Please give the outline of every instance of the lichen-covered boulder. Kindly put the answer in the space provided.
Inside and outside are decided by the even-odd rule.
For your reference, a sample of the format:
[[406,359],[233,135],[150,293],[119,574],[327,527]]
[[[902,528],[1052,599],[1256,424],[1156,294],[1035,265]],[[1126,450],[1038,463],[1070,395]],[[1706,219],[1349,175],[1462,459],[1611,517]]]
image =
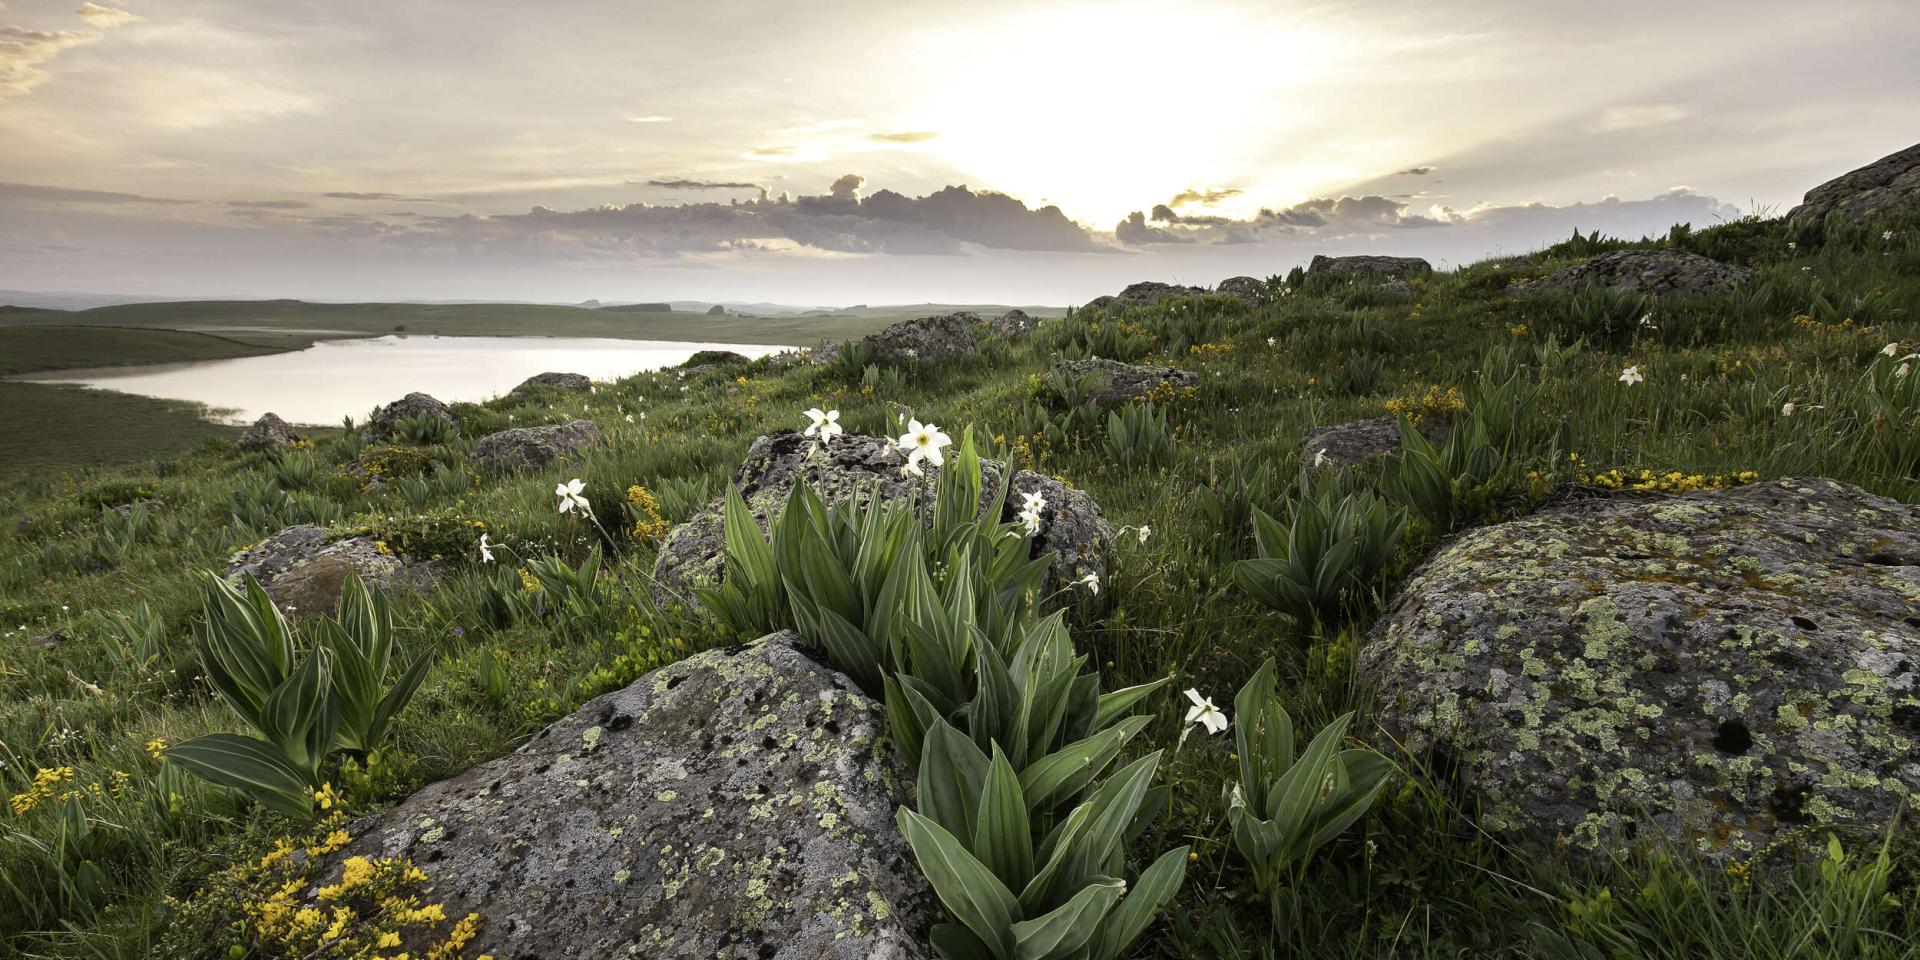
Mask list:
[[938,908],[892,819],[910,779],[884,735],[884,710],[843,676],[806,657],[792,634],[777,634],[745,646],[699,653],[586,704],[512,753],[425,788],[386,812],[349,824],[350,843],[319,866],[320,883],[337,882],[344,859],[404,857],[428,873],[431,897],[451,918],[478,912],[484,924],[465,954],[513,958],[715,958],[719,960],[919,960],[930,955],[921,945]]
[[366,584],[386,590],[421,590],[431,585],[433,572],[428,564],[411,563],[382,548],[381,543],[366,537],[333,538],[328,530],[310,524],[287,527],[255,546],[236,552],[229,560],[225,575],[236,584],[246,575],[253,575],[283,612],[297,617],[331,615],[337,607],[343,586],[350,576],[357,576]]
[[1215,288],[1214,294],[1232,297],[1256,306],[1266,302],[1267,291],[1266,284],[1256,278],[1248,276],[1236,276],[1221,281]]
[[470,459],[478,469],[496,472],[509,472],[522,469],[545,467],[583,447],[603,443],[602,435],[594,421],[579,419],[563,424],[511,428],[488,435],[475,445]]
[[1461,535],[1415,572],[1359,657],[1359,669],[1375,687],[1374,718],[1392,741],[1458,776],[1477,797],[1485,827],[1595,852],[1653,842],[1673,843],[1722,862],[1823,847],[1826,831],[1851,824],[1878,833],[1920,790],[1920,510],[1827,479],[1790,479],[1676,496],[1626,496],[1573,503]]
[[728,350],[700,350],[692,354],[681,366],[686,367],[713,365],[744,365],[752,362],[751,358],[737,352]]
[[[1397,417],[1388,416],[1314,428],[1302,437],[1300,452],[1302,462],[1312,467],[1327,468],[1351,467],[1379,457],[1397,453],[1401,447],[1401,436]],[[1449,424],[1438,418],[1426,418],[1416,422],[1416,427],[1423,436],[1436,444],[1444,443],[1450,435]]]
[[1509,292],[1576,291],[1595,286],[1621,291],[1662,296],[1691,296],[1732,291],[1745,282],[1752,273],[1747,269],[1686,252],[1670,250],[1620,250],[1606,253],[1560,269],[1545,277],[1509,287]]
[[1307,273],[1345,279],[1375,281],[1409,280],[1432,273],[1431,264],[1423,258],[1369,255],[1331,257],[1317,254],[1310,262]]
[[1120,402],[1194,388],[1200,379],[1197,373],[1168,366],[1151,364],[1139,365],[1098,358],[1059,361],[1055,367],[1056,372],[1069,377],[1093,377],[1094,385],[1091,397],[1102,402]]
[[584,374],[550,371],[531,376],[515,387],[509,394],[510,398],[522,397],[541,389],[548,389],[575,392],[590,391],[593,385],[592,380]]
[[997,334],[1007,337],[1018,337],[1030,332],[1039,325],[1039,319],[1031,316],[1021,309],[1014,308],[987,322],[990,329]]
[[[843,434],[823,448],[795,431],[782,431],[756,439],[732,480],[764,532],[779,515],[796,482],[809,482],[829,505],[867,494],[879,483],[879,496],[888,500],[918,495],[930,507],[937,487],[939,468],[927,466],[924,477],[902,476],[903,458],[886,438]],[[1046,499],[1041,533],[1031,539],[1033,556],[1056,555],[1050,581],[1057,589],[1091,572],[1105,578],[1112,549],[1113,530],[1090,495],[1050,477],[1022,470],[1014,472],[1002,521],[1013,521],[1024,493],[1038,493]],[[719,499],[670,532],[655,559],[654,580],[666,598],[692,601],[692,586],[718,582],[724,574],[724,499]],[[982,460],[982,511],[989,507],[989,496],[1006,468],[1000,461]]]
[[453,423],[457,422],[447,405],[426,393],[413,392],[400,399],[378,408],[362,432],[362,440],[367,443],[381,442],[397,436],[402,423],[410,419],[423,417]]
[[1920,144],[1916,144],[1825,183],[1807,192],[1803,203],[1790,211],[1786,217],[1790,224],[1819,220],[1832,213],[1856,222],[1874,223],[1920,216]]
[[253,451],[292,445],[301,439],[301,435],[282,419],[272,412],[267,412],[250,425],[234,442],[234,446],[241,450]]
[[982,320],[970,311],[922,318],[895,323],[863,339],[863,343],[870,357],[879,362],[901,364],[914,361],[930,362],[975,355],[979,350],[978,330]]

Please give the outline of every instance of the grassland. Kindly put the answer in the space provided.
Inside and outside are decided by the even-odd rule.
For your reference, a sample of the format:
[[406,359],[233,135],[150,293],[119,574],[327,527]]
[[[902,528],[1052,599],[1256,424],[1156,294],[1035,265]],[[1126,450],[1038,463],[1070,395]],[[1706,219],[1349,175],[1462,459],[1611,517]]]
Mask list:
[[158,328],[130,328],[95,326],[35,326],[0,327],[0,376],[90,367],[211,360],[260,355],[305,347],[313,342],[312,336],[250,333],[226,336]]
[[[1403,303],[1368,288],[1291,283],[1259,309],[1220,297],[1081,314],[963,361],[868,370],[755,363],[695,382],[642,374],[552,410],[553,396],[458,407],[460,435],[408,449],[408,460],[449,466],[436,480],[362,487],[340,468],[383,453],[344,435],[274,456],[198,447],[181,458],[64,479],[40,474],[0,487],[0,686],[0,794],[31,794],[36,777],[70,785],[90,827],[79,837],[58,803],[0,814],[0,955],[111,957],[248,955],[243,895],[214,883],[223,867],[253,861],[304,827],[171,768],[148,747],[241,725],[207,690],[189,635],[201,603],[197,575],[289,522],[322,522],[442,565],[440,586],[403,604],[403,643],[434,658],[427,679],[378,764],[331,771],[349,812],[368,812],[516,745],[580,704],[694,648],[739,639],[690,614],[644,615],[612,593],[569,620],[504,616],[519,579],[477,559],[476,529],[517,557],[580,561],[595,543],[609,550],[610,583],[645,582],[657,541],[626,532],[636,515],[622,492],[643,485],[676,522],[718,492],[756,435],[805,425],[804,408],[837,408],[850,432],[894,435],[902,412],[980,437],[1003,456],[1087,490],[1115,525],[1151,526],[1151,539],[1123,542],[1101,598],[1069,611],[1075,641],[1110,688],[1168,677],[1226,700],[1265,658],[1278,658],[1283,702],[1306,731],[1359,704],[1352,654],[1398,582],[1450,532],[1417,522],[1387,563],[1379,594],[1339,628],[1319,628],[1268,609],[1231,585],[1229,565],[1251,554],[1250,508],[1292,514],[1304,430],[1400,409],[1445,416],[1458,392],[1492,374],[1522,376],[1531,397],[1499,462],[1454,525],[1493,523],[1570,492],[1601,495],[1610,470],[1718,478],[1824,475],[1911,503],[1920,500],[1920,409],[1874,406],[1885,344],[1920,341],[1920,230],[1791,233],[1778,221],[1746,221],[1638,244],[1672,246],[1751,266],[1756,276],[1738,292],[1689,300],[1580,307],[1570,295],[1507,296],[1510,285],[1621,244],[1592,238],[1430,277]],[[1137,843],[1144,852],[1193,845],[1185,886],[1133,955],[1208,960],[1281,956],[1431,958],[1906,958],[1920,950],[1916,849],[1909,832],[1896,838],[1890,873],[1874,868],[1871,841],[1849,836],[1846,861],[1764,884],[1677,857],[1576,869],[1553,850],[1514,847],[1476,828],[1472,808],[1442,781],[1414,768],[1359,824],[1289,876],[1284,923],[1277,923],[1234,850],[1220,796],[1233,768],[1231,740],[1195,737],[1165,761],[1171,808]],[[1195,396],[1170,399],[1166,453],[1128,465],[1101,420],[1078,421],[1046,374],[1062,354],[1174,363],[1201,375]],[[566,467],[484,483],[464,472],[473,443],[492,429],[585,414],[611,439]],[[553,484],[581,477],[610,538],[554,511]],[[1185,700],[1159,697],[1135,753],[1180,742]],[[113,519],[101,507],[151,498],[160,504],[140,525]]]

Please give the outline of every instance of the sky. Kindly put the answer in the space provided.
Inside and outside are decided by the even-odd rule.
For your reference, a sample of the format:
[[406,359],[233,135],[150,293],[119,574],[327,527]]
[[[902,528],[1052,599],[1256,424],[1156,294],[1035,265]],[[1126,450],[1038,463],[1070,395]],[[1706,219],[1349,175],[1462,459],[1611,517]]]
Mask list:
[[1920,140],[1920,5],[1910,0],[1611,0],[1407,0],[918,3],[901,0],[614,2],[607,0],[114,0],[110,3],[0,1],[0,289],[166,296],[416,299],[770,301],[814,306],[924,301],[1075,304],[1141,279],[1212,285],[1227,276],[1279,274],[1319,253],[1417,254],[1444,267],[1527,250],[1581,230],[1633,236],[1790,208],[1808,188]]

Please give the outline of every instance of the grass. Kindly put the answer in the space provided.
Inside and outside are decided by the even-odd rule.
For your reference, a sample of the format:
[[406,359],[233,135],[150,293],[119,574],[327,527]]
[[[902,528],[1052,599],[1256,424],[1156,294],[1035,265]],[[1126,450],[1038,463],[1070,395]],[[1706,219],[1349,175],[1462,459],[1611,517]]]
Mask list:
[[[403,643],[436,659],[390,750],[375,767],[334,773],[349,810],[364,813],[500,753],[586,701],[692,649],[732,639],[694,617],[642,617],[615,593],[578,593],[546,615],[529,605],[517,566],[558,592],[596,544],[615,584],[640,585],[651,565],[655,513],[677,522],[720,489],[756,435],[805,425],[804,408],[837,408],[848,431],[887,435],[903,411],[957,433],[968,425],[1010,459],[1088,490],[1115,526],[1152,527],[1145,543],[1123,537],[1100,599],[1072,610],[1073,638],[1111,689],[1166,676],[1225,701],[1268,656],[1279,659],[1282,703],[1308,732],[1361,703],[1351,658],[1391,591],[1447,534],[1417,519],[1381,570],[1386,589],[1318,628],[1271,611],[1233,585],[1228,565],[1252,555],[1251,506],[1284,516],[1306,429],[1401,410],[1446,411],[1487,372],[1519,371],[1532,390],[1497,469],[1447,514],[1458,527],[1510,519],[1576,487],[1590,492],[1647,470],[1693,487],[1715,477],[1825,475],[1910,503],[1920,499],[1920,427],[1914,407],[1878,407],[1882,346],[1920,342],[1920,233],[1842,232],[1789,238],[1779,221],[1745,221],[1661,241],[1752,265],[1756,278],[1738,294],[1652,304],[1653,323],[1615,330],[1606,305],[1580,310],[1569,295],[1506,296],[1507,285],[1623,243],[1596,239],[1546,250],[1527,265],[1493,260],[1419,282],[1413,302],[1379,304],[1365,290],[1300,290],[1258,310],[1215,297],[1053,322],[1022,342],[991,341],[980,359],[892,370],[863,386],[858,371],[749,365],[689,382],[647,373],[592,393],[458,406],[460,435],[416,448],[366,450],[345,434],[278,457],[197,446],[179,458],[58,478],[44,471],[0,484],[0,679],[0,794],[32,794],[35,775],[73,784],[94,831],[72,845],[56,802],[0,814],[0,956],[226,956],[239,899],[217,879],[225,868],[255,860],[298,826],[167,768],[145,746],[238,727],[201,682],[188,634],[199,603],[194,577],[288,522],[319,517],[444,568],[442,584],[426,597],[400,598]],[[1484,834],[1444,779],[1413,768],[1357,827],[1288,875],[1279,926],[1233,849],[1219,795],[1233,768],[1228,740],[1193,736],[1164,762],[1172,809],[1137,841],[1141,852],[1193,845],[1186,886],[1145,938],[1138,957],[1872,958],[1920,956],[1914,840],[1896,834],[1882,865],[1874,838],[1849,835],[1835,857],[1776,883],[1660,856],[1589,866]],[[1194,394],[1155,398],[1168,427],[1164,450],[1153,427],[1066,412],[1046,374],[1058,356],[1099,355],[1171,363],[1201,375]],[[462,470],[474,441],[493,429],[579,416],[594,418],[611,441],[563,468],[484,482]],[[1185,699],[1158,696],[1135,754],[1179,740]],[[553,511],[553,484],[579,476],[609,535]],[[103,526],[102,505],[158,499],[151,525],[132,538]],[[132,655],[114,621],[145,604],[152,616],[153,656]],[[366,488],[340,468],[378,461],[423,479]],[[479,529],[502,551],[499,565],[477,563]],[[48,649],[26,641],[55,630],[62,638]],[[1618,381],[1627,365],[1646,375],[1638,386]],[[1366,356],[1364,375],[1338,374]]]
[[72,326],[0,327],[0,376],[77,368],[222,359],[261,355],[311,345],[312,338],[254,334],[245,338],[163,329]]
[[239,428],[217,424],[205,419],[201,405],[67,385],[0,381],[0,408],[7,412],[0,420],[0,479],[51,475],[159,458],[172,458],[211,441],[223,444],[238,434]]

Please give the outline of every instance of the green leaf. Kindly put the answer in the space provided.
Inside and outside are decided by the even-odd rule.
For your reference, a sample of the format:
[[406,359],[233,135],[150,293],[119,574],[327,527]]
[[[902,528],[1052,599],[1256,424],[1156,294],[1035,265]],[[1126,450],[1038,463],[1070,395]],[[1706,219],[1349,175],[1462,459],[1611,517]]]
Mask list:
[[1143,872],[1126,896],[1106,918],[1092,953],[1094,960],[1115,960],[1147,927],[1156,911],[1176,894],[1183,880],[1188,861],[1189,847],[1182,846],[1164,854]]
[[1040,917],[1014,924],[1012,930],[1015,940],[1017,960],[1045,960],[1069,956],[1089,942],[1099,931],[1101,922],[1125,893],[1126,884],[1120,879],[1106,878],[1083,887],[1062,906]]
[[917,785],[917,797],[920,808],[932,820],[959,836],[972,836],[977,816],[977,807],[989,764],[987,756],[967,737],[943,720],[930,725],[925,735]]
[[1137,702],[1168,683],[1170,678],[1162,678],[1151,682],[1117,690],[1101,695],[1098,701],[1098,708],[1093,725],[1094,729],[1104,729],[1120,718]]
[[1126,742],[1148,724],[1149,718],[1137,715],[1027,765],[1020,777],[1030,811],[1044,811],[1075,796],[1116,758]]
[[212,782],[239,790],[256,800],[288,816],[301,819],[310,818],[312,813],[312,784],[304,772],[286,760],[272,744],[259,739],[224,733],[217,733],[194,738],[172,746],[165,753],[166,760]]
[[895,817],[926,879],[948,911],[978,937],[998,960],[1011,960],[1014,954],[1013,924],[1022,917],[1020,905],[1004,884],[966,850],[956,838],[938,824],[902,806]]
[[1033,870],[1032,836],[1028,813],[1017,775],[999,745],[994,744],[992,757],[981,789],[971,849],[1011,890],[1023,887],[1031,877]]

